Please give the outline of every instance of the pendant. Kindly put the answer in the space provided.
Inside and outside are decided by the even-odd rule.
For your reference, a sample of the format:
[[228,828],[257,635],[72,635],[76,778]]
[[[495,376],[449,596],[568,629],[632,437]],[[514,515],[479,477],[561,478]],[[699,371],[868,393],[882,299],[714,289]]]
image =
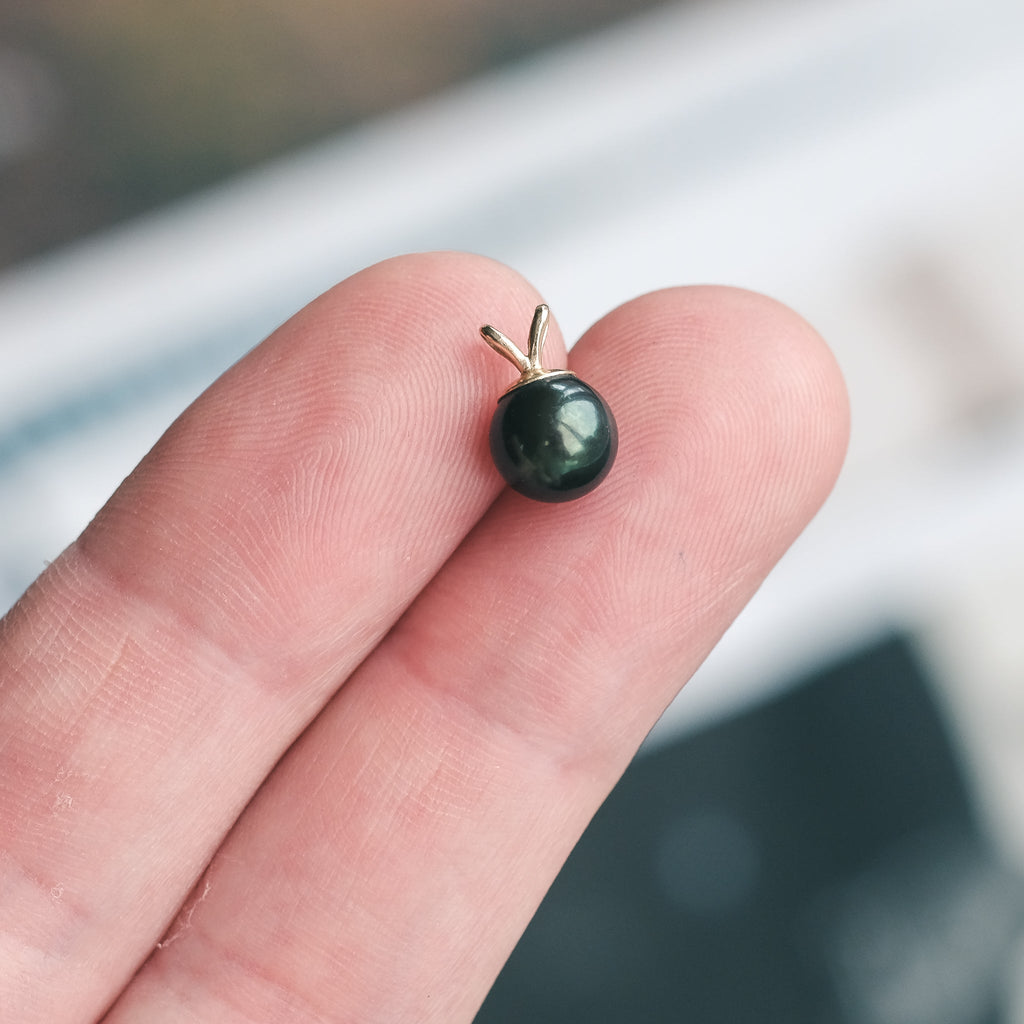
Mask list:
[[595,489],[610,471],[617,449],[617,427],[612,413],[598,392],[567,370],[545,370],[540,363],[550,315],[547,305],[537,305],[530,331],[528,351],[525,355],[510,339],[489,324],[480,328],[485,341],[520,370],[520,378],[500,397],[490,428],[490,448],[494,463],[506,482],[522,495],[542,502],[563,502],[579,498]]

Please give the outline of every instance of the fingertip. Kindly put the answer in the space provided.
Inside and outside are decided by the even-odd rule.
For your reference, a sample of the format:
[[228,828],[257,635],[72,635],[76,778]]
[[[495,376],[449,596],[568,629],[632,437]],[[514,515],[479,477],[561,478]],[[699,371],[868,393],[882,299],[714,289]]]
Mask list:
[[740,488],[759,487],[777,512],[780,495],[791,505],[792,535],[810,518],[834,485],[845,455],[849,434],[849,405],[843,375],[829,346],[807,321],[779,301],[753,291],[723,286],[685,286],[648,293],[619,306],[591,328],[572,352],[572,367],[609,399],[619,423],[620,447],[617,465],[605,486],[631,492],[661,490],[683,501],[697,494],[731,490],[737,508]]
[[[460,252],[401,255],[364,269],[329,290],[290,319],[215,382],[173,426],[78,541],[78,551],[121,587],[142,600],[187,605],[188,616],[234,648],[300,652],[333,637],[335,610],[359,603],[376,607],[380,630],[411,599],[488,507],[503,484],[488,457],[487,428],[494,403],[515,374],[479,337],[480,324],[491,320],[524,343],[539,295],[521,275],[496,261]],[[554,359],[561,355],[562,340],[554,327],[549,340]]]

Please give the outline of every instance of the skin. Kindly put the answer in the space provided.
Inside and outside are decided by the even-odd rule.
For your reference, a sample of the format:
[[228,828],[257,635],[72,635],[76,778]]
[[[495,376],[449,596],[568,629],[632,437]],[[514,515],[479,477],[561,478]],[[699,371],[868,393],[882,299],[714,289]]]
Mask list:
[[[78,540],[47,569],[0,626],[0,1016],[26,1024],[209,1022],[469,1022],[567,854],[657,718],[825,498],[839,469],[848,436],[845,390],[831,354],[809,325],[772,300],[736,289],[683,287],[636,298],[593,326],[573,350],[570,366],[610,402],[621,431],[617,465],[599,489],[574,504],[538,505],[502,488],[486,448],[493,402],[515,374],[477,335],[484,321],[524,335],[540,296],[511,270],[474,255],[432,254],[397,258],[357,274],[314,302],[218,380],[173,426]],[[565,349],[553,322],[545,362],[558,366]]]

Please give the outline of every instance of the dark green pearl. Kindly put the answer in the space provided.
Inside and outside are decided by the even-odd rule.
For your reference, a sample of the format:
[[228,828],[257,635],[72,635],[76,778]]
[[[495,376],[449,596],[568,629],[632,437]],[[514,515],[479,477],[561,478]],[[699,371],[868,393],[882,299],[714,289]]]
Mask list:
[[510,486],[529,498],[546,502],[564,502],[583,496],[596,488],[610,470],[617,450],[617,429],[611,411],[596,390],[571,375],[565,374],[541,378],[518,385],[500,399],[490,428],[490,448],[496,466]]

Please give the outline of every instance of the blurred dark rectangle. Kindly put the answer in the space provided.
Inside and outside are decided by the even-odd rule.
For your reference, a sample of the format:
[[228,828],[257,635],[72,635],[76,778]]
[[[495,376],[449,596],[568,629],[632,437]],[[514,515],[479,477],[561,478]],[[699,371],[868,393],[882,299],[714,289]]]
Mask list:
[[477,1023],[686,1021],[695,1024],[823,1024],[995,1024],[1001,1017],[999,984],[1021,917],[1021,882],[996,862],[980,834],[945,724],[907,638],[893,637],[837,665],[762,707],[636,760],[594,820],[545,900],[477,1017]]

